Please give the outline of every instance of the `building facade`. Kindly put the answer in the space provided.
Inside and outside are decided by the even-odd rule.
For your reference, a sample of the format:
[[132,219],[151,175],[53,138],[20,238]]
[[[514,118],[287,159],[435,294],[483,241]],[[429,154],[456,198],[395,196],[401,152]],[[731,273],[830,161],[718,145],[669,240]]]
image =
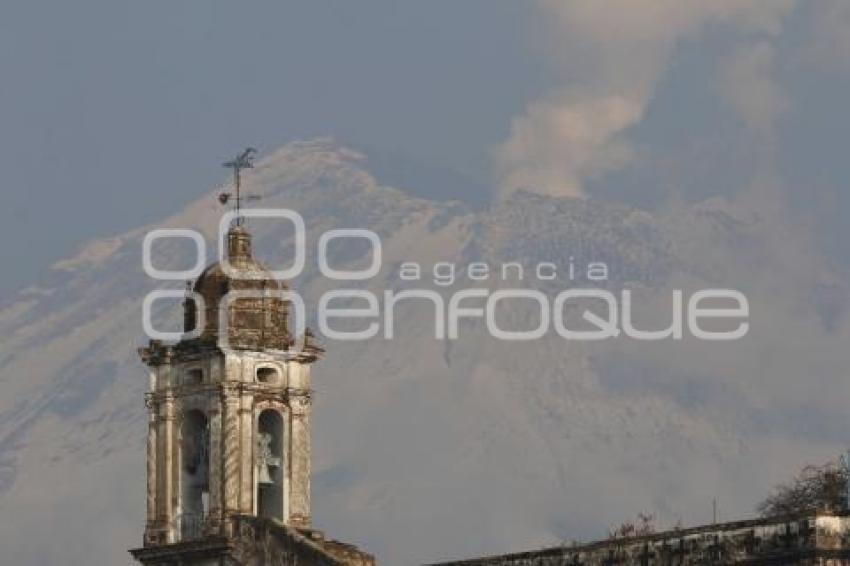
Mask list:
[[173,345],[152,341],[139,354],[149,369],[147,461],[147,516],[142,547],[130,552],[144,565],[245,564],[373,564],[373,558],[350,545],[328,540],[311,526],[310,495],[310,466],[311,366],[323,354],[307,330],[296,345],[289,328],[287,288],[253,257],[250,233],[238,224],[227,233],[227,258],[208,267],[193,284],[183,308],[186,338]]

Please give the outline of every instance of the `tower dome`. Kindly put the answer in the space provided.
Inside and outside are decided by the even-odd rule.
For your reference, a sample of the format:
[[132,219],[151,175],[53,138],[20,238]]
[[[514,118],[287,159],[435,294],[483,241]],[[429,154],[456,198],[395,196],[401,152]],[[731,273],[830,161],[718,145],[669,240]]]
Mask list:
[[[197,340],[217,345],[223,342],[220,314],[223,302],[227,303],[227,342],[228,348],[260,350],[264,349],[287,350],[292,342],[288,327],[288,301],[280,296],[280,292],[288,289],[285,283],[274,278],[270,270],[253,257],[251,234],[242,226],[234,226],[227,234],[227,256],[229,270],[218,261],[207,267],[194,283],[193,290],[203,298],[205,309],[205,325]],[[190,298],[184,303],[184,325],[187,333],[195,329],[197,304]]]

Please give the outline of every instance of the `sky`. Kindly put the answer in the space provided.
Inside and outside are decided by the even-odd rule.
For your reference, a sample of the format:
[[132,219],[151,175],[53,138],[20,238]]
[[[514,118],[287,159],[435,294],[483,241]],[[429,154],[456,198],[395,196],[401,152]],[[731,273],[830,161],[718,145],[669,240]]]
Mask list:
[[[29,282],[47,265],[75,250],[83,240],[119,232],[170,213],[226,178],[220,163],[249,144],[266,153],[293,139],[329,136],[384,155],[399,154],[421,169],[448,169],[471,179],[469,186],[487,186],[489,147],[507,133],[507,118],[545,80],[523,32],[527,11],[517,3],[502,1],[484,3],[312,2],[234,3],[215,1],[121,3],[109,2],[28,2],[13,0],[0,5],[0,167],[4,171],[2,216],[0,220],[0,258],[18,267],[3,277],[0,293]],[[21,231],[28,242],[26,257],[20,251]],[[35,221],[45,230],[29,230]]]
[[798,220],[812,225],[820,246],[843,265],[847,264],[845,215],[850,211],[845,137],[850,121],[844,102],[850,98],[850,14],[840,0],[796,4],[792,0],[702,3],[675,2],[623,3],[614,11],[589,2],[476,1],[246,2],[205,1],[124,3],[85,0],[76,3],[7,1],[0,8],[0,164],[3,173],[0,260],[8,266],[0,283],[0,298],[35,280],[43,270],[92,238],[106,236],[163,217],[226,178],[219,164],[247,144],[268,152],[291,140],[330,135],[369,154],[374,173],[385,182],[433,199],[455,198],[483,206],[517,189],[616,200],[651,209],[672,198],[693,201],[720,195],[736,195],[767,184]]

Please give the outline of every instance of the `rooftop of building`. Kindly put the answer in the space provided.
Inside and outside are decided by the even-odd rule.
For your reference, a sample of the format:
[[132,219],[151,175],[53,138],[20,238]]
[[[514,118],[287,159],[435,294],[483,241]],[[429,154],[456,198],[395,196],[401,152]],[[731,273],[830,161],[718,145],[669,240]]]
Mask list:
[[667,564],[671,558],[678,557],[678,563],[751,563],[755,564],[786,563],[805,558],[817,558],[850,559],[850,514],[829,514],[812,513],[775,517],[751,519],[663,531],[632,537],[613,537],[599,541],[556,546],[535,550],[436,563],[431,566],[543,566],[570,564]]

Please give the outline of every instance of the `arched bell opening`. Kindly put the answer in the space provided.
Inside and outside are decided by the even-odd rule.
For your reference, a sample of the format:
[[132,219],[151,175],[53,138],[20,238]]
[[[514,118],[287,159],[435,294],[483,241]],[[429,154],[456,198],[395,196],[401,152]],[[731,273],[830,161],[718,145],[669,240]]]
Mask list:
[[204,518],[207,514],[209,502],[209,455],[210,439],[208,418],[199,410],[190,410],[184,416],[181,428],[181,461],[180,518],[181,540],[200,537]]
[[255,466],[256,472],[255,476],[257,499],[257,516],[283,521],[283,501],[284,495],[283,484],[285,465],[283,453],[284,437],[284,425],[282,416],[277,410],[267,409],[260,413],[258,420]]

